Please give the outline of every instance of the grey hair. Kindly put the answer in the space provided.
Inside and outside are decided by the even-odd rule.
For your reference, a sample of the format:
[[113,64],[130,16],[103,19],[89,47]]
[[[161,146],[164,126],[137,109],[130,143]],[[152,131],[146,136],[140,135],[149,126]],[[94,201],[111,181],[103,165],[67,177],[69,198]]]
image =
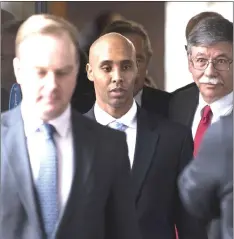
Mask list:
[[214,17],[209,17],[200,21],[189,34],[187,42],[188,49],[188,53],[191,53],[191,48],[194,46],[210,46],[217,43],[222,42],[228,42],[233,43],[233,23],[228,20],[224,18]]

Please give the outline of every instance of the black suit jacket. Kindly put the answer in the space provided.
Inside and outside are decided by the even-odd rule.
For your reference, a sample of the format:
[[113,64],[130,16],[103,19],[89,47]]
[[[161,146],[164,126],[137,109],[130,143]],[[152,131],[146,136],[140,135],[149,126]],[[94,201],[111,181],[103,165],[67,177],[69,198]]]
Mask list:
[[[72,113],[72,123],[74,143],[74,176],[70,194],[67,203],[58,223],[56,230],[56,239],[75,239],[79,238],[84,239],[122,239],[139,238],[133,200],[133,196],[130,183],[130,166],[127,153],[126,137],[122,132],[118,132],[95,123],[74,111]],[[0,216],[0,239],[39,239],[44,238],[40,220],[37,212],[38,208],[34,193],[34,184],[32,179],[29,159],[26,144],[23,122],[21,115],[20,106],[14,109],[1,115],[1,173]],[[120,146],[117,150],[116,145]]]
[[233,238],[233,114],[224,117],[210,127],[205,135],[199,152],[197,158],[188,165],[180,177],[179,184],[181,196],[186,207],[193,215],[211,224],[209,228],[209,239],[229,239]]
[[199,90],[195,83],[192,83],[188,85],[177,90],[172,93],[171,92],[171,96],[169,106],[169,112],[168,114],[170,119],[176,122],[178,122],[189,127],[190,129],[192,126],[193,120],[199,100]]
[[169,101],[170,101],[171,93],[157,89],[152,88],[150,87],[146,87],[146,85],[143,89],[142,98],[142,102],[141,107],[146,110],[153,113],[159,114],[165,117],[168,117]]
[[[93,106],[96,100],[95,92],[93,84],[93,82],[90,82],[87,77],[87,73],[83,70],[82,66],[79,74],[75,91],[72,98],[72,107],[81,113],[87,113]],[[165,117],[168,117],[169,101],[170,101],[171,93],[157,89],[156,89],[149,87],[144,86],[141,101],[141,107],[150,112],[154,113],[159,114]]]
[[[137,119],[137,136],[134,161],[132,171],[133,187],[135,198],[135,205],[137,210],[139,226],[142,234],[143,239],[175,239],[175,233],[174,224],[176,223],[179,231],[180,239],[202,239],[206,238],[204,230],[193,217],[187,214],[182,205],[178,195],[177,182],[177,177],[192,158],[193,146],[191,131],[185,127],[179,124],[171,122],[159,116],[150,113],[142,109],[138,108]],[[92,108],[85,116],[95,120],[94,112]]]

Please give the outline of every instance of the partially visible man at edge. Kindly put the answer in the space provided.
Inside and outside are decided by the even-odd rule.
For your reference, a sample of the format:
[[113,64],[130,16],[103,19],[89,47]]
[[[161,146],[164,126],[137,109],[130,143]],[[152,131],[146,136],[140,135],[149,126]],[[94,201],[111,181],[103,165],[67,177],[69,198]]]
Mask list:
[[183,124],[191,128],[192,130],[194,141],[194,156],[196,156],[202,137],[209,125],[219,120],[220,117],[231,113],[233,109],[233,35],[233,23],[219,16],[209,17],[203,19],[196,24],[188,36],[187,46],[189,69],[192,75],[195,84],[180,89],[173,93],[170,101],[169,118],[175,121]]

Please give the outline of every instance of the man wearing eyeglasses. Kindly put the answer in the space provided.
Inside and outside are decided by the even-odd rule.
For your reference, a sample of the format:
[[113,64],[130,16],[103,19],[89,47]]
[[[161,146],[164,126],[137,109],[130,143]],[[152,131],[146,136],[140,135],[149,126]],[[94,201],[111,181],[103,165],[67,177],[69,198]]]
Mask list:
[[169,117],[174,120],[190,127],[192,130],[194,141],[194,156],[196,156],[203,136],[209,125],[219,120],[221,116],[227,115],[231,113],[233,109],[233,27],[233,23],[224,18],[216,17],[207,17],[197,23],[190,33],[187,40],[187,47],[189,68],[196,86],[184,88],[173,93],[170,104]]

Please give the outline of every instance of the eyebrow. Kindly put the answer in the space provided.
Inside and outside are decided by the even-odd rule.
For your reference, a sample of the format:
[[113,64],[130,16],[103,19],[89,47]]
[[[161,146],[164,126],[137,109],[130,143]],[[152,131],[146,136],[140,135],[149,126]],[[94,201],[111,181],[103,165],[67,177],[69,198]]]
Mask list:
[[[111,60],[105,60],[101,62],[100,65],[100,66],[112,64],[115,63]],[[134,62],[131,60],[124,60],[120,61],[120,64],[131,64]]]
[[[229,56],[228,55],[224,53],[222,53],[218,54],[215,58],[221,57],[225,57],[229,59]],[[196,56],[206,56],[206,54],[199,52],[198,52]]]
[[[73,70],[73,66],[71,65],[67,65],[65,66],[64,66],[60,68],[55,69],[55,71],[65,71],[63,70],[68,71]],[[47,70],[47,67],[38,66],[34,67],[38,70]]]

